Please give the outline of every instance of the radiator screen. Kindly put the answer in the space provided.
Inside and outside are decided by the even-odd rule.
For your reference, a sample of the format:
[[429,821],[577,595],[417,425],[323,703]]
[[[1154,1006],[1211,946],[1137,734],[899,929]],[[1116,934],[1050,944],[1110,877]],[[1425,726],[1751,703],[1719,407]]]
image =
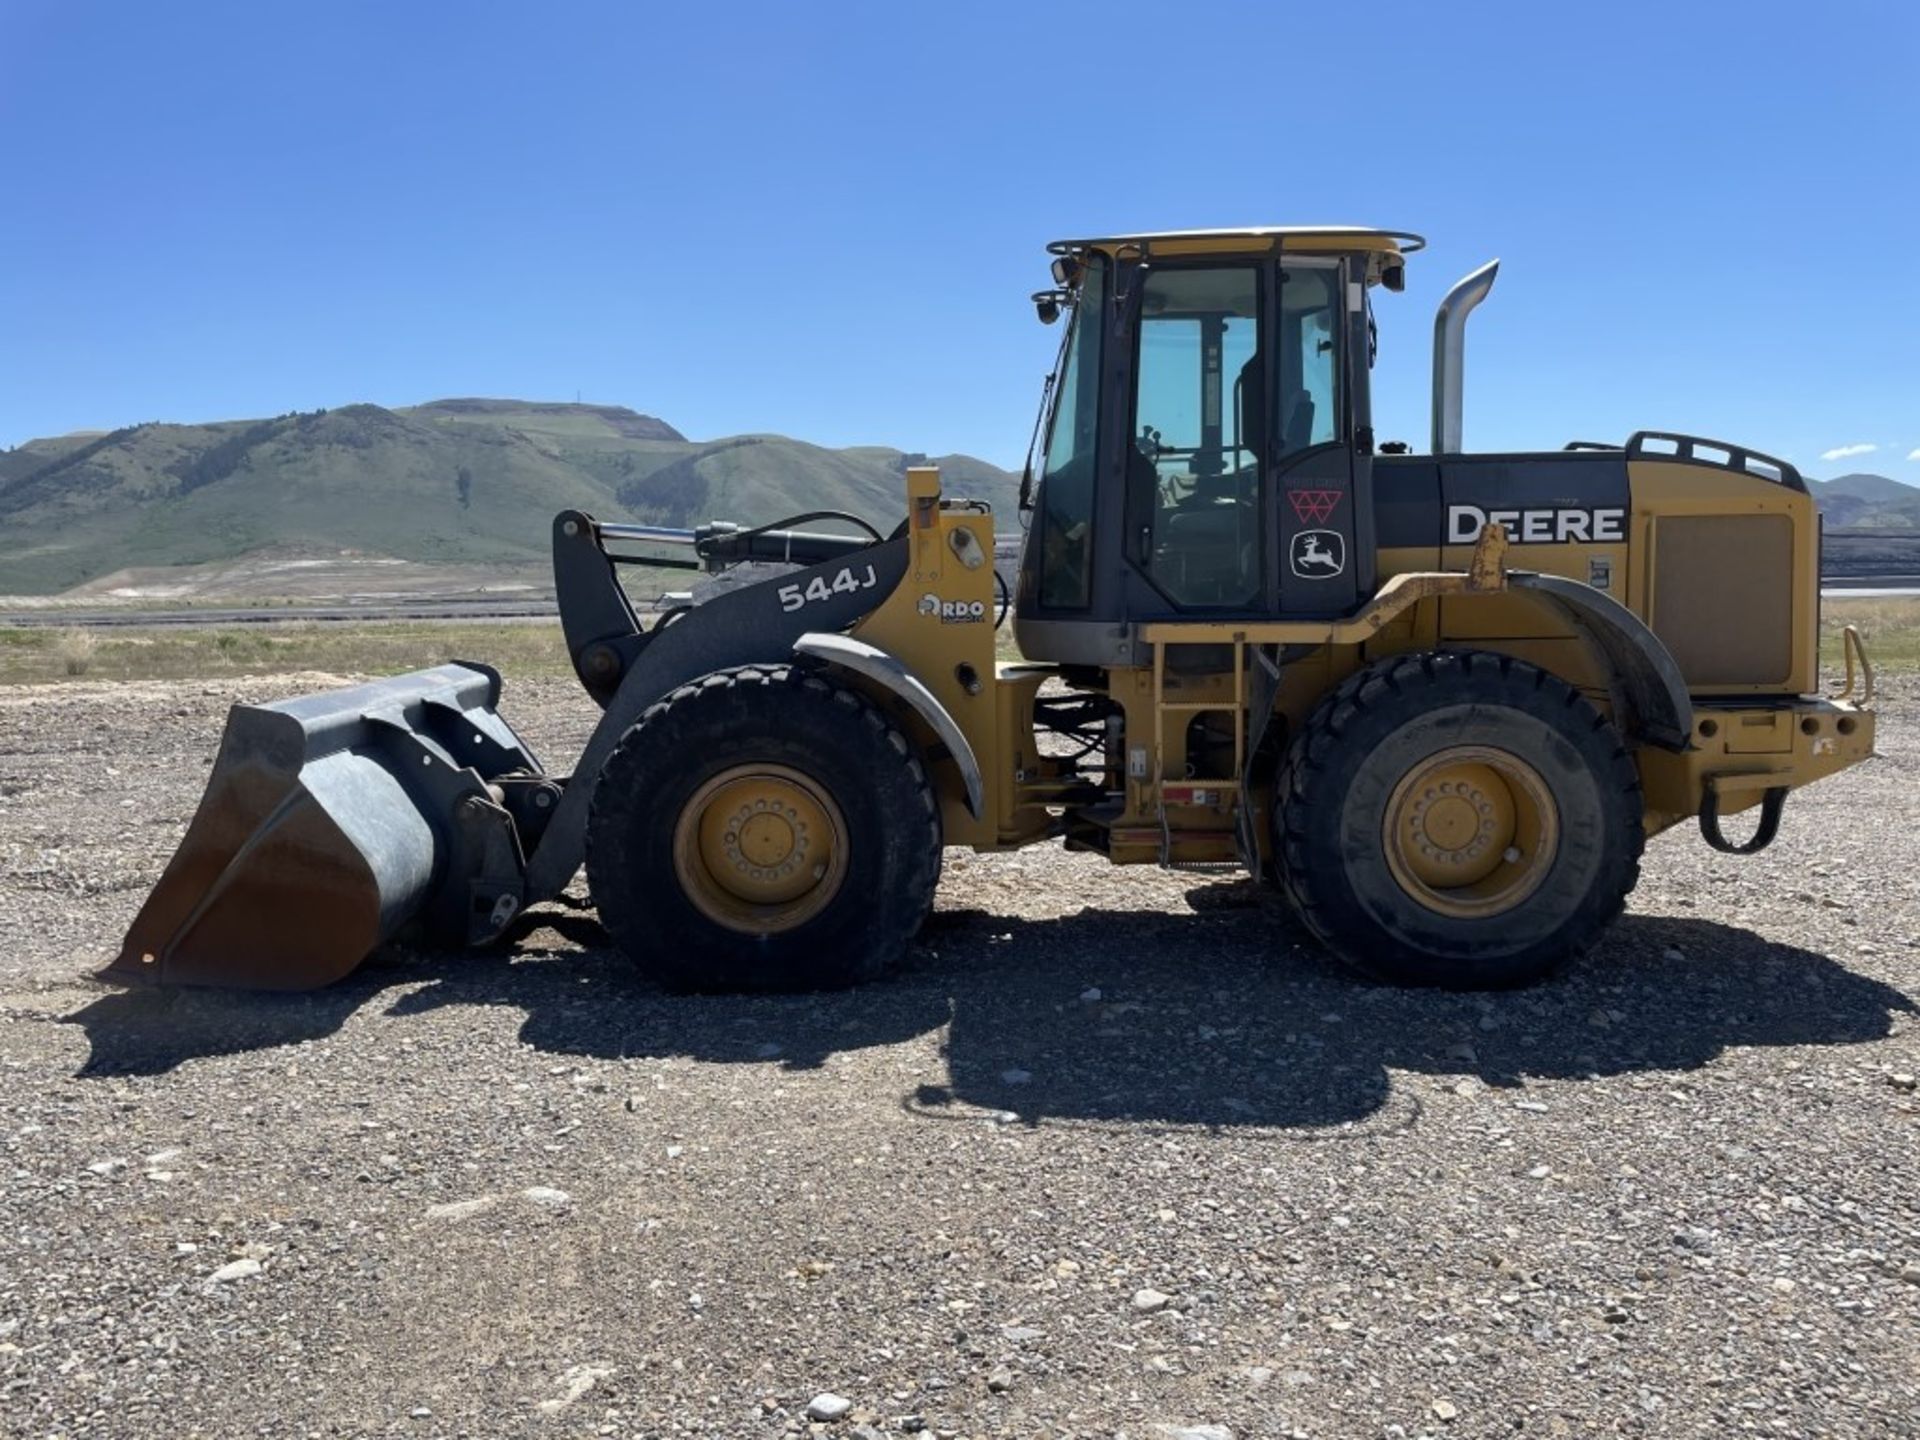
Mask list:
[[1666,643],[1691,686],[1774,685],[1786,683],[1792,665],[1793,528],[1790,516],[1776,514],[1752,516],[1660,516],[1654,532],[1653,630]]

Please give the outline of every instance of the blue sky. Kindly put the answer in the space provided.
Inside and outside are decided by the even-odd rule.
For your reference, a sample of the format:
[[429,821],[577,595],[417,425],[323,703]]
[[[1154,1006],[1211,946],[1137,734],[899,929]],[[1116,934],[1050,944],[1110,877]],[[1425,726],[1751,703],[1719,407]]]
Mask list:
[[1920,8],[1909,4],[1302,5],[642,5],[90,4],[74,0],[0,0],[0,445],[78,428],[482,394],[626,403],[703,438],[752,429],[1017,462],[1057,335],[1036,324],[1024,296],[1045,282],[1043,242],[1060,235],[1211,225],[1337,221],[1419,230],[1432,238],[1403,295],[1382,300],[1381,436],[1425,439],[1431,307],[1453,278],[1495,255],[1503,275],[1470,334],[1466,437],[1471,448],[1542,447],[1676,427],[1787,455],[1816,476],[1864,467],[1920,483]]

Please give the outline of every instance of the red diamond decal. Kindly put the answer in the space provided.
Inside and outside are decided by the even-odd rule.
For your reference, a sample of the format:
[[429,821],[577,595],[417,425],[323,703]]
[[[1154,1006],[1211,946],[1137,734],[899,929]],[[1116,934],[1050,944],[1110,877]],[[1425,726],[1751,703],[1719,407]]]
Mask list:
[[1302,524],[1323,524],[1328,521],[1340,502],[1343,492],[1335,489],[1294,489],[1287,492],[1297,516]]

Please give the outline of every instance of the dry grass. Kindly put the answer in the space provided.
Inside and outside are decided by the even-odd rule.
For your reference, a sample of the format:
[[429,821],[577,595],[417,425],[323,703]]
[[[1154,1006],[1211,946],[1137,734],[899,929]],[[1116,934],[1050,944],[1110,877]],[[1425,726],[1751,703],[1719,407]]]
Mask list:
[[1848,624],[1859,629],[1872,663],[1879,669],[1912,669],[1920,666],[1920,597],[1830,598],[1824,602],[1822,616],[1822,665],[1837,671],[1842,667],[1840,632]]
[[0,684],[42,683],[80,676],[110,680],[194,679],[313,670],[347,674],[391,674],[457,659],[479,660],[519,676],[571,673],[559,627],[553,622],[491,624],[405,621],[346,624],[285,623],[225,627],[165,626],[64,630],[33,628],[0,629]]
[[84,676],[91,668],[98,645],[94,632],[81,628],[57,631],[51,646],[52,656],[66,677]]
[[[570,671],[558,622],[542,621],[485,624],[454,621],[408,621],[324,624],[278,623],[226,627],[164,626],[99,629],[0,628],[0,684],[36,683],[84,676],[114,680],[189,679],[308,670],[366,674],[395,673],[452,659],[477,659],[516,676],[567,675]],[[1826,600],[1822,617],[1822,661],[1829,673],[1837,674],[1842,664],[1840,632],[1846,624],[1859,628],[1875,666],[1885,670],[1920,669],[1920,596]],[[999,659],[1018,660],[1010,622],[996,638]]]

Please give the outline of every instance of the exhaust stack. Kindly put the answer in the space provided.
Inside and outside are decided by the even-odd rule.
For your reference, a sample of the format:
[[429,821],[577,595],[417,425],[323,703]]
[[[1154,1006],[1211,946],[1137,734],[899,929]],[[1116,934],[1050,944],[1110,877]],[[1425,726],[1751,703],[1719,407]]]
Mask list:
[[1460,453],[1463,447],[1463,387],[1465,326],[1470,313],[1490,293],[1500,265],[1497,258],[1458,281],[1441,301],[1435,317],[1432,385],[1431,452],[1436,455]]

